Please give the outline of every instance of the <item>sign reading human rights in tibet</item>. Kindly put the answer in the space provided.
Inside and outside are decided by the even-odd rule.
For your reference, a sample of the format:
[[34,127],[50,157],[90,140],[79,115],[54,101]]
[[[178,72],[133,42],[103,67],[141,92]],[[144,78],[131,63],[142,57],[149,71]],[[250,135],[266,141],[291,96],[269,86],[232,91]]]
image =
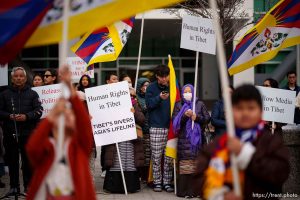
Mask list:
[[183,17],[182,24],[181,43],[180,47],[186,49],[215,55],[216,53],[216,37],[215,32],[213,28],[213,23],[212,19],[200,18],[201,17],[189,16],[188,15]]
[[258,88],[262,96],[263,104],[263,120],[276,122],[293,124],[294,122],[295,103],[296,99],[296,92],[294,91],[285,90],[258,86],[257,88]]
[[101,86],[90,88],[85,90],[86,96],[89,112],[92,118],[91,121],[93,132],[94,138],[97,146],[101,146],[135,139],[137,138],[136,127],[135,122],[134,115],[132,111],[132,105],[128,86],[128,82],[118,82],[120,83],[109,84]]

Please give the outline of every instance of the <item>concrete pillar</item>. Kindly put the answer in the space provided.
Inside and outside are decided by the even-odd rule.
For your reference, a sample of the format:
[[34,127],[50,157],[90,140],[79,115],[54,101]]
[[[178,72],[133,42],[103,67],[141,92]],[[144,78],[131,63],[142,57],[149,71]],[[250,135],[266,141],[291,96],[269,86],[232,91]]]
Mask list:
[[217,61],[217,56],[213,55],[202,53],[202,71],[200,72],[202,79],[202,81],[200,87],[201,91],[200,92],[203,100],[214,100],[219,99],[219,77]]
[[250,84],[254,84],[255,75],[254,71],[254,67],[252,68],[251,68],[235,75],[234,74],[233,80],[233,84],[235,88],[243,84],[247,84],[246,83]]

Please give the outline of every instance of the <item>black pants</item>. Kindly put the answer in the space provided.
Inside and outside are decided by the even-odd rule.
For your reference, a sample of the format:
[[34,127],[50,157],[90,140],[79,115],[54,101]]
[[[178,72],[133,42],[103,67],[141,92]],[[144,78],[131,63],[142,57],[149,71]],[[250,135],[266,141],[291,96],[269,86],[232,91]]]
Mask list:
[[19,173],[20,165],[19,160],[19,155],[21,155],[21,160],[22,164],[21,169],[22,169],[23,181],[24,190],[26,190],[28,186],[32,173],[31,171],[29,162],[26,154],[25,147],[26,143],[28,139],[28,136],[20,136],[18,142],[18,144],[16,140],[12,135],[5,135],[4,138],[4,144],[6,152],[5,157],[5,161],[7,164],[9,169],[10,183],[10,187],[13,188],[20,188],[19,177]]

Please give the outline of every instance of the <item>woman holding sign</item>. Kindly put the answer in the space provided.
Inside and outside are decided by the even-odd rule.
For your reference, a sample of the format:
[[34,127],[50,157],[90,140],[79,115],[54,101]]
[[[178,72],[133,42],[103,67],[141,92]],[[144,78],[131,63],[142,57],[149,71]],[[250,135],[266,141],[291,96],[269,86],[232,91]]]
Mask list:
[[[144,166],[144,157],[143,144],[142,140],[139,136],[136,140],[122,142],[118,143],[120,152],[120,154],[126,182],[127,190],[130,193],[134,193],[140,190],[140,182],[138,173],[137,168]],[[107,192],[114,193],[124,193],[124,188],[122,180],[120,165],[116,149],[116,144],[106,146],[105,152],[105,167],[107,170],[105,178],[103,187]],[[135,96],[132,95],[136,93],[131,91],[131,98],[132,102],[135,121],[139,127],[143,126],[145,121],[145,117],[137,101]],[[129,89],[132,90],[131,84],[131,80],[129,76],[123,76],[122,81],[127,81],[128,83]]]
[[[88,112],[76,94],[76,92],[71,83],[71,73],[66,67],[61,72],[61,80],[69,87],[71,94],[70,99],[60,99],[52,110],[44,120],[39,125],[30,138],[26,147],[27,153],[33,167],[34,173],[29,189],[27,198],[28,200],[37,199],[58,200],[83,199],[96,200],[94,188],[89,170],[88,160],[92,150],[93,144],[93,140],[92,129]],[[67,123],[65,125],[63,151],[62,155],[58,155],[56,149],[58,138],[58,127],[60,114],[64,114]]]
[[[282,127],[286,124],[275,122],[266,121],[266,127],[267,127],[273,132],[271,133],[282,134]],[[263,86],[266,87],[275,88],[279,88],[279,84],[278,83],[275,79],[269,78],[268,78],[264,81]]]
[[[179,173],[177,185],[177,196],[191,198],[196,197],[200,195],[200,191],[199,186],[201,183],[201,176],[195,175],[196,171],[196,158],[199,150],[203,143],[203,132],[210,119],[210,116],[203,102],[197,99],[196,104],[195,113],[192,112],[192,104],[194,96],[193,92],[194,90],[193,86],[187,83],[182,89],[182,93],[183,101],[176,103],[173,115],[173,129],[178,136],[178,150],[177,150],[179,165]],[[192,129],[192,121],[196,122],[195,123]]]

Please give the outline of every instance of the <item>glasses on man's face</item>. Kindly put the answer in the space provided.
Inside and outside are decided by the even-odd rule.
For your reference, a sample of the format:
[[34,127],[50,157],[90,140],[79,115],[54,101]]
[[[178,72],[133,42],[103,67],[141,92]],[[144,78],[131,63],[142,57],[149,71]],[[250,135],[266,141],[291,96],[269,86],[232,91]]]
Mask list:
[[44,75],[45,78],[52,77],[52,75]]
[[271,87],[271,85],[267,84],[262,85],[265,87]]

